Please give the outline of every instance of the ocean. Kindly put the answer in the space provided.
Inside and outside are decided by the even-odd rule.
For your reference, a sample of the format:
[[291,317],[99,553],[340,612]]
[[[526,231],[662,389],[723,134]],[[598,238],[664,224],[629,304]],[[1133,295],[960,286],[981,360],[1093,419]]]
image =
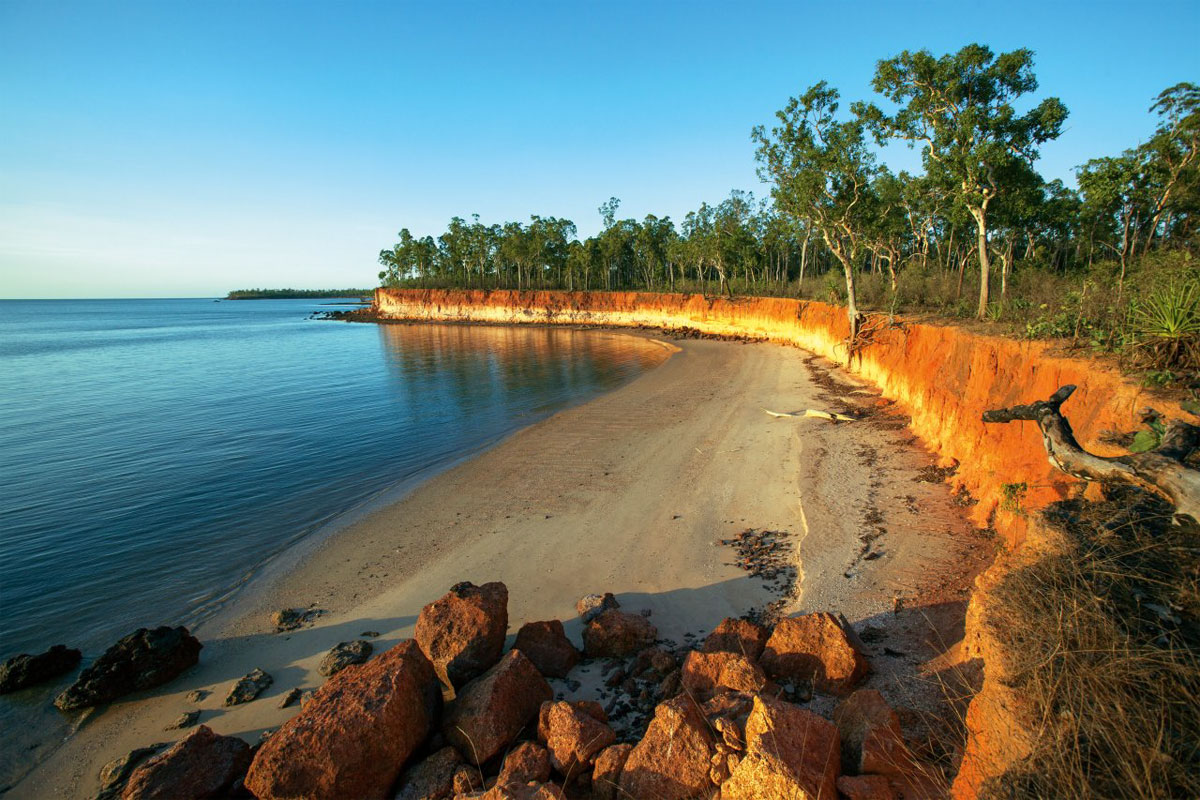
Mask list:
[[[616,388],[661,362],[664,351],[650,343],[618,333],[534,327],[358,324],[310,319],[312,313],[340,307],[327,300],[251,300],[173,299],[0,301],[0,659],[62,643],[84,650],[86,664],[112,642],[140,626],[195,625],[215,613],[283,551],[328,533],[349,516],[394,499],[427,477],[557,411]],[[0,757],[0,788],[18,777],[58,728],[46,708],[64,682],[0,698],[0,727],[24,732],[7,739]]]

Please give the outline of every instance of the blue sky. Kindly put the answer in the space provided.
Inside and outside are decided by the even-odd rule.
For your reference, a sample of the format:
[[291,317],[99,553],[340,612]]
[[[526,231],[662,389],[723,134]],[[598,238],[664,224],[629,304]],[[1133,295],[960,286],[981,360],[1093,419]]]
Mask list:
[[[719,201],[734,187],[765,193],[755,175],[750,129],[818,79],[829,80],[849,100],[872,97],[869,82],[876,60],[910,48],[947,52],[977,40],[997,50],[1033,48],[1041,96],[1058,95],[1072,111],[1062,138],[1042,148],[1043,175],[1070,179],[1075,164],[1134,145],[1154,127],[1146,110],[1157,91],[1181,80],[1200,80],[1200,2],[875,3],[515,2],[472,3],[177,1],[80,3],[55,0],[0,0],[0,297],[212,296],[240,286],[374,286],[379,248],[390,245],[400,227],[437,235],[451,216],[478,213],[489,223],[539,214],[572,218],[585,236],[601,224],[595,208],[611,195],[622,199],[621,216],[668,215],[677,220],[702,201]],[[893,167],[913,167],[916,155],[900,147],[886,154]]]

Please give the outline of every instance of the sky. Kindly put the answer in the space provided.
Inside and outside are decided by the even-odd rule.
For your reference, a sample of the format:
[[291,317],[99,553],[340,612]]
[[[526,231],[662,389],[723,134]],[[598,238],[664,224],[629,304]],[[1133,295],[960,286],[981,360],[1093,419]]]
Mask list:
[[[1200,0],[1132,2],[743,2],[352,2],[0,0],[0,297],[206,297],[248,287],[346,288],[376,285],[378,251],[393,244],[400,228],[437,236],[452,216],[478,213],[487,224],[543,214],[574,219],[582,237],[601,227],[597,206],[613,195],[621,199],[620,217],[670,216],[677,221],[702,201],[719,202],[734,188],[768,194],[756,175],[750,130],[816,81],[827,80],[849,101],[875,98],[869,85],[876,61],[913,48],[945,53],[978,41],[999,52],[1031,47],[1040,86],[1029,104],[1058,95],[1071,111],[1061,138],[1042,147],[1041,174],[1073,183],[1073,168],[1090,158],[1117,153],[1146,139],[1155,124],[1147,109],[1157,92],[1181,80],[1200,81]],[[892,168],[917,168],[919,154],[897,145],[883,155]]]

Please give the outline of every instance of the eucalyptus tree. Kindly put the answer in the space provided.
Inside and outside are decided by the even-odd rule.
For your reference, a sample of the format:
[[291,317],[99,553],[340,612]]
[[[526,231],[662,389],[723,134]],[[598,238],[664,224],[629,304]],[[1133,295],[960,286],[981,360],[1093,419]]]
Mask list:
[[881,259],[887,266],[891,293],[894,299],[898,289],[897,271],[905,249],[909,242],[910,224],[904,205],[904,186],[900,178],[885,168],[879,170],[872,181],[871,190],[866,196],[868,214],[865,233],[866,246],[871,250],[877,264]]
[[973,43],[952,54],[936,57],[927,50],[905,51],[895,57],[878,62],[872,87],[900,107],[892,116],[869,104],[859,109],[870,120],[880,138],[896,136],[922,146],[926,171],[940,176],[955,187],[956,199],[966,208],[975,223],[980,274],[979,318],[986,316],[989,297],[988,214],[992,202],[1007,191],[1003,177],[1013,161],[1034,162],[1038,146],[1057,137],[1068,112],[1058,98],[1047,98],[1025,114],[1018,114],[1012,101],[1037,89],[1032,50],[1020,49],[996,56],[988,47]]
[[1152,196],[1151,215],[1143,252],[1148,251],[1159,232],[1160,226],[1177,195],[1200,190],[1200,86],[1186,81],[1170,87],[1159,94],[1150,110],[1160,116],[1159,125],[1151,138],[1141,149],[1145,156],[1145,177]]
[[1090,242],[1099,244],[1109,249],[1118,257],[1120,264],[1120,283],[1124,282],[1129,257],[1135,250],[1140,228],[1148,215],[1150,200],[1141,181],[1140,157],[1138,151],[1128,150],[1120,156],[1096,158],[1087,162],[1077,169],[1077,180],[1083,200],[1082,213],[1084,223],[1089,226]]
[[784,212],[812,226],[821,236],[827,248],[842,266],[845,279],[851,344],[856,340],[861,322],[856,300],[854,268],[863,247],[864,233],[870,222],[870,209],[866,199],[877,170],[874,157],[867,145],[863,120],[857,115],[844,121],[837,118],[839,93],[823,81],[811,87],[798,98],[794,97],[775,115],[780,123],[768,131],[761,125],[753,129],[752,138],[758,145],[756,152],[760,177],[772,185],[771,193],[778,207]]

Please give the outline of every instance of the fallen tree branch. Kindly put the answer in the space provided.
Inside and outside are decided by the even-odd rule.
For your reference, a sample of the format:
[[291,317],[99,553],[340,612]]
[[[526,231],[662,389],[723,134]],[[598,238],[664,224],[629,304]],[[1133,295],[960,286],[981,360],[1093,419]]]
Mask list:
[[808,409],[802,413],[788,412],[778,412],[763,408],[768,415],[778,418],[797,418],[802,417],[826,419],[831,421],[844,422],[850,422],[855,421],[855,418],[840,414],[811,409]]
[[1175,506],[1178,514],[1200,521],[1200,471],[1187,466],[1186,459],[1200,444],[1200,427],[1176,420],[1169,422],[1158,446],[1151,451],[1108,458],[1097,456],[1084,450],[1079,444],[1066,417],[1061,414],[1061,406],[1076,390],[1075,386],[1067,385],[1055,392],[1049,400],[1003,409],[985,411],[981,417],[985,423],[1003,423],[1018,421],[1032,421],[1037,423],[1051,464],[1065,473],[1082,480],[1109,483],[1123,482],[1135,485],[1161,496]]

